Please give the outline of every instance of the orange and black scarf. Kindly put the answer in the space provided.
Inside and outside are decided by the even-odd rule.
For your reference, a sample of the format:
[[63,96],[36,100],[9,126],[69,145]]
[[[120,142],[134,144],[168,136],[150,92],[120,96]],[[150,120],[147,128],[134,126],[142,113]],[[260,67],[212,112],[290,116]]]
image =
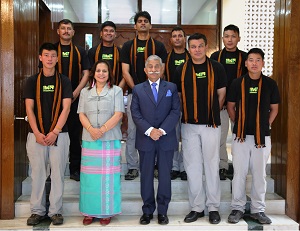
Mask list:
[[[113,58],[113,63],[112,72],[116,82],[115,83],[117,86],[118,84],[118,82],[119,78],[118,78],[120,74],[120,61],[119,63],[120,56],[118,48],[117,48],[114,43],[113,47],[114,51]],[[101,58],[102,51],[101,53],[102,44],[100,43],[97,47],[95,55],[95,61],[96,63],[99,59],[99,55]]]
[[[169,72],[170,68],[169,66],[170,64],[170,60],[171,60],[175,59],[173,57],[175,53],[173,49],[168,55],[167,57],[166,64],[166,80],[170,82],[171,79],[170,74],[170,70]],[[185,59],[185,63],[189,58],[188,51],[185,49],[186,56]]]
[[[247,121],[248,107],[249,103],[248,103],[250,83],[250,78],[248,74],[247,74],[242,77],[241,86],[241,94],[237,108],[238,115],[237,122],[237,130],[236,139],[240,142],[244,142],[246,137],[246,127]],[[254,135],[255,139],[255,144],[257,148],[261,148],[265,147],[265,137],[263,128],[262,124],[262,118],[261,114],[266,114],[261,111],[262,110],[268,110],[261,107],[261,102],[263,98],[262,95],[263,77],[261,76],[259,80],[258,87],[257,106],[256,110],[255,133]]]
[[[185,84],[185,78],[190,78],[188,77],[192,76],[193,86],[193,100],[194,122],[198,124],[198,97],[197,86],[195,69],[191,60],[187,61],[183,66],[181,77],[182,98],[183,104],[183,120],[185,124],[188,121],[187,102]],[[207,76],[208,80],[207,89],[207,99],[206,97],[207,105],[207,113],[208,111],[207,119],[208,117],[207,125],[210,126],[217,127],[216,122],[215,124],[214,106],[213,108],[214,103],[215,85],[215,80],[214,71],[212,65],[212,64],[208,58],[206,58],[207,68]]]
[[[137,42],[138,38],[137,37],[133,39],[133,42],[131,46],[130,55],[131,64],[133,67],[134,74],[136,75],[137,71]],[[155,48],[155,42],[153,38],[149,37],[146,42],[146,46],[144,52],[144,61],[145,63],[147,59],[150,55],[154,55],[156,51]]]
[[[71,47],[70,54],[69,67],[69,71],[68,76],[71,81],[72,79],[73,64],[74,56],[74,50],[75,50],[77,54],[79,72],[79,76],[78,79],[80,83],[81,75],[81,56],[79,51],[77,47],[71,42],[70,47]],[[58,43],[58,69],[59,73],[62,73],[62,66],[61,49],[61,45],[62,44]]]
[[[51,126],[49,132],[53,130],[55,127],[57,123],[62,102],[62,82],[60,74],[56,73],[58,72],[56,70],[54,97],[52,108],[51,121]],[[45,135],[45,129],[43,123],[43,117],[42,108],[43,96],[42,92],[43,90],[42,71],[38,74],[36,88],[36,93],[37,113],[37,122],[41,132]]]
[[[241,50],[240,52],[237,48],[239,54],[238,59],[237,71],[237,75],[236,78],[241,76],[243,72],[242,63],[242,55]],[[225,49],[221,50],[218,56],[218,62],[220,62],[220,64],[223,57],[222,54],[226,52],[226,49],[224,48]]]

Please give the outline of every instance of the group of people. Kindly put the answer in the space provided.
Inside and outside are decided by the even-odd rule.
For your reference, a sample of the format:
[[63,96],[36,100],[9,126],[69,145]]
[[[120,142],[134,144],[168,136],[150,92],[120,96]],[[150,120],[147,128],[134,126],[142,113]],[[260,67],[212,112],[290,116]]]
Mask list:
[[[251,217],[263,224],[270,224],[271,220],[265,215],[266,167],[271,148],[270,132],[272,123],[277,115],[280,98],[276,82],[262,74],[264,63],[264,53],[260,48],[252,48],[247,54],[236,47],[240,39],[239,28],[234,25],[228,25],[223,32],[224,49],[218,51],[207,57],[208,42],[204,34],[196,33],[189,36],[186,50],[186,34],[179,26],[172,29],[170,41],[173,48],[168,54],[163,44],[150,36],[151,16],[146,10],[136,13],[134,19],[137,36],[132,40],[125,42],[121,49],[114,44],[116,36],[116,25],[110,21],[104,22],[100,28],[101,43],[86,52],[81,48],[71,43],[75,32],[72,21],[65,19],[60,21],[57,30],[60,40],[57,44],[45,43],[41,46],[39,53],[41,71],[27,80],[23,95],[30,127],[26,145],[32,172],[31,215],[27,221],[27,225],[36,225],[49,215],[54,225],[63,224],[62,207],[62,199],[64,183],[64,173],[69,155],[70,169],[70,178],[80,182],[80,193],[79,210],[84,217],[83,224],[88,226],[98,217],[102,225],[109,224],[113,216],[121,213],[121,120],[126,110],[128,118],[128,133],[125,153],[128,169],[124,180],[133,180],[140,175],[141,195],[143,203],[140,224],[145,225],[150,223],[156,209],[158,223],[164,225],[169,223],[168,208],[171,198],[171,181],[178,177],[188,181],[188,194],[191,211],[183,220],[189,224],[204,216],[204,209],[208,209],[210,223],[217,224],[221,221],[219,213],[220,199],[220,180],[225,180],[228,167],[228,157],[226,149],[226,141],[230,122],[233,132],[232,151],[234,174],[232,184],[232,193],[231,212],[227,222],[236,223],[244,216],[246,201],[246,177],[250,168],[253,178],[251,193]],[[51,189],[49,197],[50,205],[47,212],[44,183],[47,177],[47,168],[48,162],[50,166]],[[123,90],[126,83],[128,87],[127,110],[124,106]],[[154,186],[155,169],[158,173],[158,189],[155,197]]]

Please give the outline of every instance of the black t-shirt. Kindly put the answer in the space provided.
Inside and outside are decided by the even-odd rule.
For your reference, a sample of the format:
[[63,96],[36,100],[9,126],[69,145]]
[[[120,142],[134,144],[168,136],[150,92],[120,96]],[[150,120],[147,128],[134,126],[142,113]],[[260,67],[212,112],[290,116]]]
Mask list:
[[174,52],[171,56],[170,58],[168,67],[164,67],[169,69],[170,81],[170,82],[174,82],[174,74],[177,67],[186,62],[186,57],[188,53],[186,52],[179,54],[178,54]]
[[[73,50],[74,58],[73,57],[72,74],[71,81],[72,85],[72,89],[75,90],[79,83],[81,79],[83,73],[79,73],[78,57],[77,52],[74,48]],[[61,50],[62,54],[61,54],[62,74],[68,77],[69,73],[69,68],[70,56],[71,46],[69,45],[61,45]],[[90,65],[86,51],[82,47],[78,46],[75,47],[77,47],[81,57],[81,71],[90,69]],[[58,42],[54,45],[58,46]]]
[[[46,134],[49,133],[52,121],[51,120],[53,102],[54,98],[54,94],[56,86],[55,81],[55,76],[45,77],[42,73],[41,78],[41,82],[42,92],[41,96],[42,114],[44,128]],[[35,101],[34,110],[35,115],[37,116],[36,92],[37,79],[38,75],[37,73],[36,75],[29,77],[26,81],[23,92],[23,99],[32,99]],[[62,99],[67,98],[73,98],[71,83],[67,76],[61,75],[62,83]],[[67,132],[68,130],[66,125],[62,128],[62,132]],[[62,106],[60,112],[60,114],[62,110]]]
[[[242,61],[241,65],[242,69],[242,75],[246,74],[247,73],[247,69],[245,65],[245,62],[247,58],[247,53],[243,51],[238,50],[238,49],[234,52],[230,52],[223,49],[222,56],[220,62],[224,67],[226,72],[227,78],[227,88],[228,90],[232,82],[235,78],[239,77],[241,76],[237,76],[237,72],[239,53],[241,52],[242,57]],[[219,58],[220,51],[216,51],[218,52],[214,52],[211,56],[211,59],[218,61],[218,56]]]
[[[112,69],[114,65],[114,47],[108,47],[101,45],[101,54],[99,54],[98,59],[99,60],[104,60],[108,61],[109,64]],[[91,67],[93,66],[95,62],[95,58],[98,45],[93,47],[88,51],[88,56]],[[121,62],[119,62],[119,75],[116,80],[115,83],[119,83],[122,79],[122,75]],[[120,54],[121,54],[121,50],[118,46],[117,48]]]
[[[265,135],[270,136],[269,123],[269,112],[270,104],[276,104],[280,103],[280,97],[278,88],[276,82],[272,79],[266,76],[263,76],[264,79],[261,91],[262,96],[260,102],[261,106],[260,114],[261,112],[261,124],[264,128]],[[246,110],[246,126],[245,130],[247,135],[254,135],[255,133],[256,114],[257,110],[258,94],[258,86],[259,80],[254,80],[250,78],[248,74],[242,76],[249,80],[249,87],[244,93],[248,95],[248,107],[244,110]],[[236,103],[236,107],[238,106],[241,96],[241,85],[242,77],[234,80],[231,85],[230,90],[227,96],[227,101]],[[237,131],[238,111],[237,109],[235,117],[236,119],[233,131],[236,135]]]
[[[186,76],[184,81],[187,107],[187,112],[188,118],[187,122],[192,124],[208,124],[208,108],[207,103],[208,85],[208,80],[207,60],[202,64],[193,64],[191,59],[189,59],[188,63],[192,63],[194,67],[196,75],[197,95],[198,123],[194,122],[194,106],[193,80],[192,76]],[[217,90],[221,88],[226,87],[226,74],[223,66],[219,63],[213,60],[209,60],[211,61],[214,73],[214,95],[213,110],[215,118],[215,124],[220,126],[220,110],[218,97]],[[176,69],[174,77],[174,81],[176,84],[179,92],[182,92],[181,81],[181,76],[182,72],[183,64]],[[182,117],[182,122],[184,122],[183,119]]]
[[[137,48],[136,55],[137,53],[136,64],[136,73],[134,72],[134,68],[131,64],[132,59],[130,61],[131,53],[130,55],[131,49],[132,44],[133,46],[133,40],[132,40],[125,42],[122,48],[121,53],[121,58],[120,58],[122,63],[125,63],[130,65],[130,73],[132,77],[135,84],[138,84],[143,82],[147,79],[146,75],[144,71],[145,65],[144,51],[146,47],[146,41],[148,40],[139,40],[138,38],[137,43]],[[155,54],[159,56],[162,60],[163,63],[165,63],[167,57],[167,53],[163,43],[159,42],[161,41],[154,40],[155,46]],[[131,89],[129,89],[129,92],[131,92]]]

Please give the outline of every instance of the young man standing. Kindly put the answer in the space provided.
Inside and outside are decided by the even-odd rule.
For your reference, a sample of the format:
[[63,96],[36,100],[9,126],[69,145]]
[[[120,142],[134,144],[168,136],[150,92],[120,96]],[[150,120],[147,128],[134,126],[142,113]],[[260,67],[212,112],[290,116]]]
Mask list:
[[262,74],[262,69],[264,65],[264,52],[258,48],[252,48],[247,55],[246,65],[248,73],[237,79],[233,80],[227,99],[227,109],[231,120],[234,124],[233,132],[235,137],[232,143],[232,147],[234,174],[232,182],[232,198],[231,207],[232,211],[228,218],[228,223],[238,223],[243,216],[245,211],[246,201],[246,177],[250,169],[252,175],[251,202],[250,206],[251,214],[250,216],[262,224],[270,224],[272,221],[264,214],[266,203],[265,205],[266,182],[265,178],[266,174],[266,166],[271,150],[271,137],[270,139],[271,126],[278,113],[278,105],[280,101],[279,91],[276,82],[272,79]]
[[115,84],[118,85],[123,85],[120,87],[124,87],[125,83],[125,81],[122,77],[122,72],[120,59],[120,55],[121,49],[114,44],[114,43],[116,36],[116,26],[114,22],[110,21],[105,21],[105,22],[101,24],[100,31],[100,33],[101,43],[93,47],[88,51],[88,56],[91,67],[97,61],[102,59],[108,61],[112,70],[113,77],[115,78]]
[[137,36],[135,39],[125,42],[122,48],[121,55],[122,69],[123,77],[126,81],[129,88],[128,91],[127,106],[128,128],[128,134],[126,144],[126,159],[128,167],[128,172],[125,176],[125,180],[132,180],[136,178],[139,174],[138,170],[139,168],[139,159],[137,151],[135,148],[136,130],[135,124],[132,119],[131,110],[130,108],[132,99],[132,90],[135,85],[144,82],[147,78],[147,77],[144,71],[145,63],[146,59],[151,55],[156,55],[160,57],[164,64],[166,59],[167,55],[166,49],[162,43],[150,37],[150,32],[149,32],[152,27],[151,22],[151,18],[150,14],[146,11],[142,11],[135,14],[134,20],[135,24],[134,27],[137,31]]
[[88,79],[89,72],[90,66],[88,58],[86,52],[83,47],[76,46],[72,43],[72,39],[75,33],[73,24],[69,19],[64,19],[59,22],[57,32],[60,38],[59,42],[55,44],[58,48],[58,69],[59,73],[69,77],[70,81],[71,80],[73,92],[73,97],[70,114],[67,121],[69,133],[70,141],[70,151],[69,155],[70,169],[70,178],[79,182],[80,178],[81,147],[80,143],[81,141],[81,135],[82,127],[77,112],[80,90],[86,86]]
[[[174,82],[174,74],[177,67],[182,64],[186,62],[189,58],[189,53],[185,47],[186,42],[186,38],[185,33],[181,27],[173,27],[171,34],[170,42],[173,48],[168,54],[166,63],[165,72],[166,80],[170,82]],[[187,175],[184,166],[183,162],[182,151],[178,149],[174,153],[173,161],[173,165],[171,173],[171,179],[173,180],[179,177],[183,180],[187,180]],[[181,124],[179,120],[176,127],[176,133],[178,142],[178,146],[180,141]]]
[[[245,67],[246,53],[238,49],[237,45],[240,40],[239,29],[237,26],[231,24],[225,27],[223,33],[223,38],[224,49],[217,51],[211,55],[211,59],[213,59],[221,63],[224,67],[226,72],[227,78],[227,94],[233,80],[238,77],[245,74],[247,72],[247,68]],[[229,118],[228,113],[226,109],[226,101],[223,107],[220,112],[221,122],[221,129],[220,152],[220,157],[219,172],[220,180],[226,180],[227,173],[228,169],[228,155],[226,145],[227,138],[229,127]]]
[[[183,157],[184,164],[188,179],[188,190],[191,212],[185,217],[184,221],[188,223],[196,221],[199,218],[204,216],[204,211],[206,205],[209,213],[209,221],[213,224],[218,224],[221,220],[218,210],[220,205],[220,181],[218,172],[219,166],[219,145],[221,132],[220,111],[225,100],[226,88],[226,74],[223,66],[214,60],[209,59],[206,54],[208,48],[206,36],[202,34],[196,33],[189,37],[188,42],[188,46],[191,58],[182,65],[177,68],[175,72],[175,78],[179,92],[181,92],[182,100],[182,109],[181,130]],[[203,181],[203,171],[206,178],[206,191]]]
[[56,46],[50,43],[46,43],[41,46],[39,53],[39,58],[43,66],[41,72],[27,79],[23,96],[25,100],[26,113],[30,127],[30,131],[27,138],[26,148],[32,171],[31,175],[32,181],[32,190],[30,202],[31,215],[27,221],[27,225],[36,225],[42,220],[46,218],[46,206],[45,183],[47,176],[47,166],[50,162],[51,174],[51,188],[49,197],[50,205],[48,215],[51,218],[53,225],[59,225],[63,223],[62,210],[62,199],[64,184],[64,175],[69,153],[69,139],[67,126],[65,125],[70,109],[72,94],[72,88],[70,80],[65,76],[58,73],[55,68],[58,59]]

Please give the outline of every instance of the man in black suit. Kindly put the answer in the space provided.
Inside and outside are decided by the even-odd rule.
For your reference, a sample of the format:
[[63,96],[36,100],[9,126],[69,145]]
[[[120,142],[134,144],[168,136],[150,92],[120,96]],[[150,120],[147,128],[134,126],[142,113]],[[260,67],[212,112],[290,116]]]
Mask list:
[[141,186],[141,196],[143,200],[143,214],[140,220],[140,224],[149,224],[154,212],[156,208],[156,204],[154,194],[154,188],[153,184],[154,176],[155,158],[157,162],[159,177],[159,182],[157,194],[157,202],[158,224],[168,224],[169,222],[167,215],[168,206],[171,199],[171,178],[170,174],[172,167],[172,163],[174,151],[178,147],[175,128],[180,115],[180,100],[178,94],[176,85],[159,78],[165,73],[161,58],[156,55],[150,55],[146,61],[144,70],[147,75],[148,80],[134,87],[131,107],[132,117],[137,129],[136,132],[136,143],[135,145],[139,152],[140,156]]

